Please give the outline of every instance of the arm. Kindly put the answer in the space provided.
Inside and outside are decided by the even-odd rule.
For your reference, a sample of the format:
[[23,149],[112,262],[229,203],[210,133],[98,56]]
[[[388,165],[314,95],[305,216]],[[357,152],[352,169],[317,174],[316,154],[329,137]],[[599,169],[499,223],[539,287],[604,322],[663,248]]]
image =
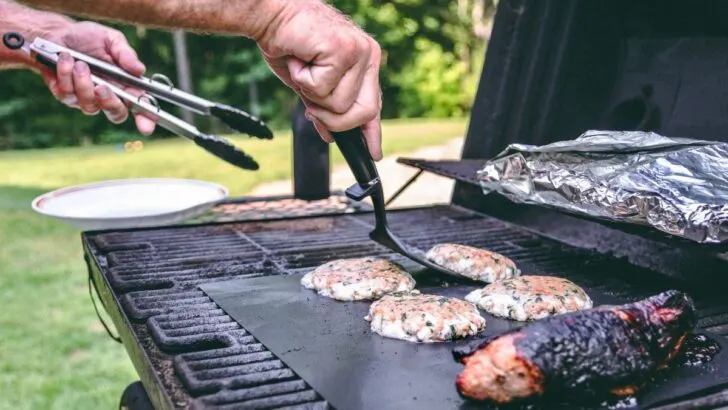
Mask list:
[[[29,42],[40,36],[46,36],[50,33],[64,29],[73,24],[73,20],[63,16],[51,13],[29,9],[11,1],[0,0],[0,29],[3,29],[1,34],[12,31],[21,33]],[[0,66],[21,66],[32,67],[38,69],[39,65],[36,63],[25,54],[10,50],[5,47],[0,45]]]
[[84,16],[89,18],[111,20],[127,23],[167,29],[184,29],[189,31],[247,36],[256,40],[261,38],[278,15],[283,12],[286,0],[160,0],[20,0],[24,3],[40,9],[44,9],[66,14]]
[[381,93],[379,82],[381,51],[376,41],[335,9],[320,0],[22,0],[26,3],[59,12],[160,28],[184,29],[189,31],[246,36],[256,41],[270,67],[280,79],[302,97],[307,109],[306,115],[324,140],[332,142],[330,131],[343,131],[361,126],[371,156],[376,160],[381,159]]
[[[37,37],[42,37],[62,45],[110,62],[115,63],[133,74],[140,75],[144,72],[145,68],[121,32],[91,22],[78,22],[63,16],[52,13],[30,9],[8,0],[0,0],[0,35],[11,31],[20,33],[28,41],[32,41]],[[121,123],[128,118],[129,110],[107,87],[95,87],[91,80],[89,70],[85,63],[75,61],[66,55],[60,55],[61,59],[55,72],[31,59],[26,53],[10,50],[0,44],[0,69],[18,67],[30,68],[39,73],[55,98],[68,106],[79,109],[89,116],[101,112],[113,123]],[[147,135],[154,131],[155,123],[141,114],[134,114],[135,122],[140,132]],[[139,90],[127,89],[129,93],[140,94]]]

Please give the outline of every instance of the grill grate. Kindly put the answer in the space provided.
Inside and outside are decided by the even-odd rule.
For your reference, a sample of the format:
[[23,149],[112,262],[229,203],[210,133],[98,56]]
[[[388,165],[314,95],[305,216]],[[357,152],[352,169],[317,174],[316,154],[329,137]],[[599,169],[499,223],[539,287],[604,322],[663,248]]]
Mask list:
[[[150,358],[151,365],[160,376],[162,387],[175,403],[193,402],[195,408],[327,408],[325,401],[252,336],[221,310],[196,286],[204,282],[225,280],[233,277],[288,274],[303,271],[335,258],[386,254],[406,266],[412,263],[368,240],[368,234],[374,223],[373,215],[367,213],[295,220],[192,226],[136,231],[88,234],[89,249],[132,325],[132,329]],[[436,243],[455,242],[491,249],[512,258],[529,273],[547,272],[568,278],[626,300],[636,300],[677,285],[654,272],[629,265],[626,261],[566,247],[492,218],[450,206],[390,212],[391,227],[405,242],[424,251]],[[716,333],[728,334],[728,308],[706,296],[694,294],[700,309],[700,325]]]
[[474,185],[479,185],[477,178],[477,172],[482,169],[486,161],[482,159],[449,160],[441,161],[437,161],[409,158],[398,158],[396,162],[409,166],[463,182]]

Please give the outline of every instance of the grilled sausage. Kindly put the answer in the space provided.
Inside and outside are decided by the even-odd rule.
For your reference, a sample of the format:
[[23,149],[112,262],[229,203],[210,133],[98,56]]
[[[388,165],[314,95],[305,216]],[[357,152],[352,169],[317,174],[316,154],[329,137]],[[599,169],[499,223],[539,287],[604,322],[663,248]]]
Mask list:
[[522,399],[562,394],[572,396],[624,396],[634,394],[657,370],[665,367],[674,359],[696,322],[694,303],[686,294],[671,290],[634,303],[617,306],[606,306],[549,317],[475,345],[470,349],[453,351],[455,358],[466,366],[456,379],[457,389],[464,397],[496,403],[507,403]]

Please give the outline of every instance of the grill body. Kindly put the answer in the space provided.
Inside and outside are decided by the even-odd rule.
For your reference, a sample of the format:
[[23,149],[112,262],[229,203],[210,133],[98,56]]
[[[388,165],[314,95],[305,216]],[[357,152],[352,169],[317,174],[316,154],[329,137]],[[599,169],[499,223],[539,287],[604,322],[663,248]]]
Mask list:
[[[326,401],[220,309],[196,286],[201,283],[239,277],[299,273],[335,258],[377,255],[397,257],[367,238],[375,220],[369,211],[342,215],[201,225],[155,229],[91,233],[83,235],[93,279],[156,408],[326,408]],[[392,227],[409,244],[424,250],[442,241],[457,241],[503,253],[531,271],[549,272],[574,280],[626,300],[635,300],[672,287],[691,290],[700,310],[700,327],[713,332],[728,334],[728,306],[716,295],[633,265],[626,260],[568,247],[498,219],[455,206],[437,206],[391,212]]]

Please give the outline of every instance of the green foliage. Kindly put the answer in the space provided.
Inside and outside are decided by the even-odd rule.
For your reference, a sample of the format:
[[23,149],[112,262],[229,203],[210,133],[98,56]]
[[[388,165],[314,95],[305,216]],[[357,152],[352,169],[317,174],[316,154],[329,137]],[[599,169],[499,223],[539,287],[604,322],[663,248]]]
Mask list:
[[404,117],[447,117],[464,115],[468,100],[464,102],[461,87],[461,83],[465,70],[464,64],[451,53],[445,52],[440,45],[424,39],[419,39],[416,44],[416,58],[403,71],[394,77],[403,91],[400,97],[401,107],[400,114]]
[[[348,15],[379,41],[384,53],[381,78],[383,94],[383,118],[427,116],[438,117],[462,116],[470,109],[477,83],[484,42],[472,34],[473,20],[462,10],[462,4],[480,1],[492,8],[493,0],[332,0],[332,4]],[[290,128],[290,116],[298,98],[267,67],[255,43],[247,38],[186,34],[194,93],[206,98],[228,104],[259,115],[275,129]],[[0,71],[0,150],[124,142],[136,133],[132,120],[120,125],[111,125],[102,114],[90,118],[77,110],[66,107],[53,98],[38,75],[29,70]],[[150,30],[115,24],[109,24],[123,31],[148,68],[147,75],[160,72],[176,82],[175,52],[171,33],[160,30]],[[231,131],[217,120],[197,115],[194,124],[204,132],[225,133]],[[153,138],[171,137],[170,133],[159,126]],[[162,102],[162,107],[176,115],[181,114],[176,107]]]

